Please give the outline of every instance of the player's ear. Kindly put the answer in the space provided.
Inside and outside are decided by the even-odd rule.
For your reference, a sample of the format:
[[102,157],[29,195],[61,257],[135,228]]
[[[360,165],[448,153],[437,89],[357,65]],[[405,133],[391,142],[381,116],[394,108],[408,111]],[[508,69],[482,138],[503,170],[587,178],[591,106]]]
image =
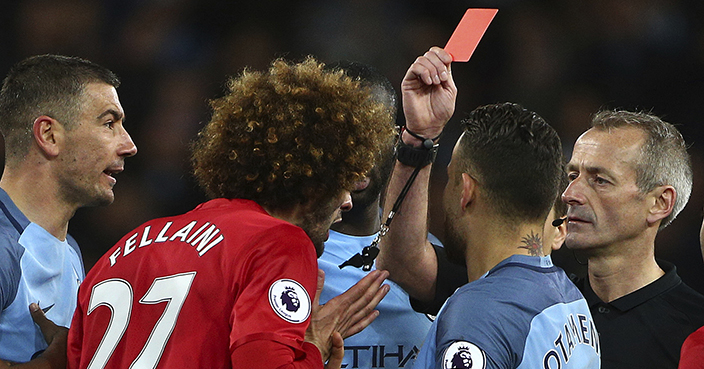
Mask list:
[[62,124],[57,120],[51,117],[43,115],[36,118],[33,124],[32,130],[34,141],[42,152],[48,157],[54,157],[58,156],[65,134],[65,130]]
[[476,180],[466,173],[462,173],[462,185],[461,204],[463,209],[467,208],[475,199],[478,189]]

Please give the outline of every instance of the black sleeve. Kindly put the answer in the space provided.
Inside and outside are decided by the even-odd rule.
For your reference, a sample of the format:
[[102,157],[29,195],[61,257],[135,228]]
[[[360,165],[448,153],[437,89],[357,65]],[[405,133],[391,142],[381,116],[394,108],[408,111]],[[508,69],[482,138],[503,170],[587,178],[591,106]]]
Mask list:
[[437,267],[438,265],[435,296],[433,300],[424,302],[410,297],[411,307],[418,312],[433,315],[437,315],[444,302],[453,294],[455,290],[468,282],[467,271],[465,266],[461,266],[450,262],[447,257],[444,248],[440,246],[433,245],[437,259]]

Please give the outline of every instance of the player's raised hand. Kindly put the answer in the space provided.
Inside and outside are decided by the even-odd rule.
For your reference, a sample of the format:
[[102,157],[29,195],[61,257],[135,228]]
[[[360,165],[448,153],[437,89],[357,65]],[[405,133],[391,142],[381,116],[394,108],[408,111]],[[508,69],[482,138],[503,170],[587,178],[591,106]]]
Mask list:
[[439,135],[447,122],[454,113],[457,90],[452,76],[451,69],[452,56],[443,49],[438,47],[434,47],[415,60],[405,75],[401,86],[403,101],[403,106],[406,122],[406,127],[413,132],[427,138],[433,138]]
[[378,316],[379,312],[374,309],[389,291],[389,285],[381,285],[388,276],[388,272],[375,270],[371,272],[344,293],[332,299],[323,305],[319,305],[319,296],[324,284],[324,272],[319,269],[318,280],[318,286],[313,303],[310,324],[306,332],[305,340],[316,345],[319,349],[324,360],[328,360],[331,354],[330,350],[333,344],[332,334],[337,331],[344,339],[359,332],[365,328]]

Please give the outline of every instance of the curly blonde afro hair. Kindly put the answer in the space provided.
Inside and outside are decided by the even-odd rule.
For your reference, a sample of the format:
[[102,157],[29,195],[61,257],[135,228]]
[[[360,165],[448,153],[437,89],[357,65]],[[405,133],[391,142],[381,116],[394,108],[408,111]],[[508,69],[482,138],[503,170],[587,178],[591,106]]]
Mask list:
[[348,190],[369,171],[393,138],[393,128],[388,124],[393,113],[389,107],[375,100],[370,89],[361,87],[360,83],[348,77],[341,70],[325,70],[324,65],[309,56],[302,63],[293,63],[280,59],[274,60],[267,72],[244,70],[240,75],[229,80],[227,95],[211,101],[212,116],[210,121],[199,134],[193,145],[192,162],[196,179],[210,197],[236,198],[249,199],[271,209],[285,209],[312,201],[329,201],[343,190]]

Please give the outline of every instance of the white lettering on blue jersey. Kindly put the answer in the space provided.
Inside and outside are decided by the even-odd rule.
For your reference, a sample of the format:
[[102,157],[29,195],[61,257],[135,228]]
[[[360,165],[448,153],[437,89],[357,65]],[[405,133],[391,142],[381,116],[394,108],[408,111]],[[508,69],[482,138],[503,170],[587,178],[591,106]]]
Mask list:
[[[413,311],[407,294],[395,283],[387,281],[391,289],[376,308],[381,313],[371,324],[360,333],[345,339],[345,356],[342,363],[342,368],[350,369],[365,368],[410,368],[416,359],[420,347],[432,323],[426,315]],[[338,266],[370,244],[375,237],[374,235],[357,237],[344,234],[330,230],[329,238],[325,243],[325,251],[318,260],[319,268],[325,272],[325,284],[320,297],[320,303],[324,303],[344,292],[369,273],[350,266],[340,269]]]

